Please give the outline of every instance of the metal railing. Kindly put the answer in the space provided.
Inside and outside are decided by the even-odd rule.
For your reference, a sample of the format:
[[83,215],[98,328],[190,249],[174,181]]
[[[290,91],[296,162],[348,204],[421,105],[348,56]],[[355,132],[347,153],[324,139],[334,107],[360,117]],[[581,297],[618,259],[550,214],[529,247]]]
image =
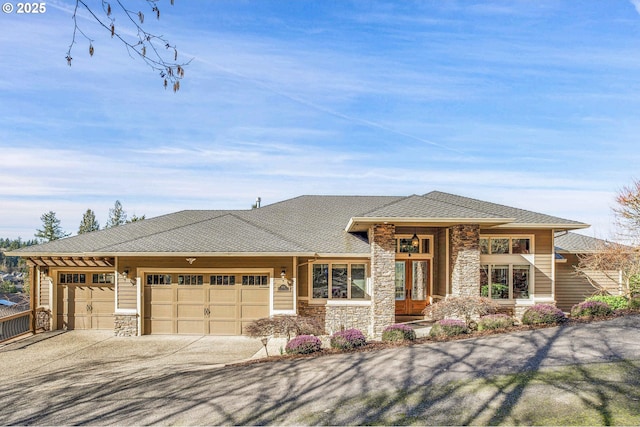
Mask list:
[[9,316],[1,317],[0,320],[0,343],[30,331],[30,323],[31,311],[24,311]]

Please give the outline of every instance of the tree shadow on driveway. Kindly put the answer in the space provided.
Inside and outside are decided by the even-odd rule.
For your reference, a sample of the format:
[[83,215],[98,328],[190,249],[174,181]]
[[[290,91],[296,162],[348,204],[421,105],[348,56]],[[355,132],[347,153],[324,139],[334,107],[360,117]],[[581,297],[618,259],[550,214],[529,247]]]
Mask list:
[[[415,345],[370,352],[337,354],[316,358],[283,360],[271,362],[210,368],[189,360],[182,364],[164,365],[150,362],[148,357],[112,360],[71,359],[49,362],[15,378],[7,372],[0,386],[0,425],[54,424],[126,425],[155,424],[220,425],[311,424],[338,425],[395,424],[467,425],[531,424],[536,413],[554,411],[551,406],[563,407],[563,402],[577,402],[597,415],[596,424],[619,424],[615,412],[616,399],[624,399],[638,407],[639,391],[640,316],[631,316],[604,322],[559,327],[448,342]],[[625,374],[601,372],[590,367],[601,362],[618,362]],[[547,402],[550,407],[520,408],[533,395],[539,395],[537,402]]]

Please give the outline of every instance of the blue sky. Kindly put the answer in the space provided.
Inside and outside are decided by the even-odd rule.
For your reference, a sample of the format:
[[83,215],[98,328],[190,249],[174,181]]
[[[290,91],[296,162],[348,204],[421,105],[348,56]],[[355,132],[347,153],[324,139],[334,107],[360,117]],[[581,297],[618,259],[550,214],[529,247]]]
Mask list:
[[160,78],[142,62],[129,57],[123,47],[81,14],[78,22],[94,39],[95,56],[88,55],[88,42],[78,39],[71,68],[64,59],[72,36],[71,1],[46,1],[47,11],[40,15],[0,14],[0,160],[0,237],[32,238],[44,212],[55,210],[66,231],[76,233],[84,210],[92,208],[103,226],[116,199],[120,200],[128,214],[155,216],[184,209],[248,209],[258,195],[265,205],[303,194],[411,195],[440,190],[592,223],[586,234],[610,237],[614,194],[637,177],[640,92],[640,4],[624,0],[612,1],[246,1],[234,0],[161,2],[162,19],[155,21],[140,0],[150,31],[161,34],[176,44],[182,59],[192,59],[178,93],[163,89]]

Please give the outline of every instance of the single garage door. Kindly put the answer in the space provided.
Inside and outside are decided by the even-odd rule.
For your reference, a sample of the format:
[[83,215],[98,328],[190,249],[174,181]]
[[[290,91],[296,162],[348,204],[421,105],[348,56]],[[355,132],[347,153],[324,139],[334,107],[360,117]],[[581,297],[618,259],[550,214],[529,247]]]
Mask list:
[[186,334],[239,335],[243,333],[247,324],[255,320],[269,315],[269,275],[250,273],[231,274],[145,274],[145,334]]
[[57,321],[59,329],[97,329],[114,330],[114,320],[113,316],[115,304],[115,296],[114,285],[110,284],[59,284],[57,291]]

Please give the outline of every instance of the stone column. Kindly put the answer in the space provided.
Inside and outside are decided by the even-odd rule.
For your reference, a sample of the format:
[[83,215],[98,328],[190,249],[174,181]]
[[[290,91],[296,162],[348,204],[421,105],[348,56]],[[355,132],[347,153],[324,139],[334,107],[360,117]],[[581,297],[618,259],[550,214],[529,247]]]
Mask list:
[[369,239],[371,250],[371,278],[372,282],[371,303],[371,317],[369,331],[369,335],[375,339],[380,339],[385,327],[395,322],[395,224],[377,224],[369,228]]
[[451,295],[456,296],[478,296],[480,293],[480,259],[479,236],[479,224],[463,224],[454,226],[450,228],[450,243]]

